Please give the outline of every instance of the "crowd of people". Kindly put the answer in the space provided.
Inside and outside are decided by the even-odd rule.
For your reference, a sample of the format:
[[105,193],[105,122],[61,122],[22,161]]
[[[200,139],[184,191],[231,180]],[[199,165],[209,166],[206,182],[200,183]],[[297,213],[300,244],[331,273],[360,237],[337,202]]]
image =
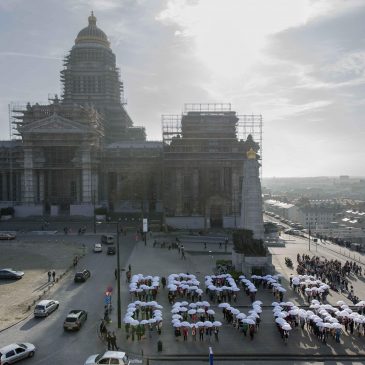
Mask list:
[[160,336],[161,332],[162,326],[162,313],[161,309],[164,308],[155,301],[147,302],[136,301],[129,304],[128,307],[127,312],[124,318],[125,327],[127,339],[130,338],[133,342],[137,336],[137,340],[141,340],[148,332],[150,338],[154,329],[155,329]]
[[212,335],[214,334],[215,340],[218,341],[219,327],[223,324],[220,322],[215,320],[215,310],[210,309],[210,305],[207,301],[191,303],[185,301],[174,303],[171,311],[172,315],[172,323],[176,340],[182,335],[184,341],[187,341],[190,335],[192,339],[195,342],[199,333],[199,340],[203,342],[204,337],[210,341]]
[[174,304],[177,299],[185,299],[193,302],[202,300],[203,290],[199,288],[200,283],[197,279],[195,275],[189,274],[182,273],[178,274],[170,274],[168,277],[167,287],[168,289],[168,299],[170,304]]
[[136,300],[149,302],[148,301],[156,300],[156,299],[160,285],[160,276],[144,276],[141,274],[136,274],[138,275],[133,275],[129,284],[129,291],[131,295],[130,296]]
[[219,275],[208,275],[205,277],[206,293],[208,295],[211,302],[216,303],[214,302],[221,303],[226,301],[230,302],[233,300],[235,303],[237,300],[237,292],[241,291],[237,286],[235,281],[230,274],[221,274]]
[[342,261],[330,259],[332,260],[322,259],[317,256],[311,256],[303,254],[301,256],[298,252],[297,257],[297,264],[298,262],[297,270],[298,274],[303,275],[305,274],[310,275],[320,280],[325,284],[328,284],[329,288],[337,292],[343,292],[347,293],[349,299],[355,304],[359,301],[359,298],[355,295],[353,286],[350,285],[349,280],[349,275],[354,275],[358,277],[362,277],[362,266],[352,261],[346,261],[343,265]]

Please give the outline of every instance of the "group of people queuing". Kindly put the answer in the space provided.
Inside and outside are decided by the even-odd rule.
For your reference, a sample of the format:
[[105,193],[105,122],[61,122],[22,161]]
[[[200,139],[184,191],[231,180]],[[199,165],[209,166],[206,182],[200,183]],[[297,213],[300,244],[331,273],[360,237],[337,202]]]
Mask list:
[[331,289],[337,292],[347,293],[348,298],[355,304],[359,301],[359,298],[355,295],[353,286],[350,284],[349,279],[351,275],[361,277],[363,271],[362,266],[353,261],[347,261],[343,264],[340,260],[333,260],[322,259],[317,256],[311,256],[303,254],[301,256],[298,252],[297,257],[297,261],[298,265],[297,270],[298,274],[306,274],[315,276],[325,283],[328,284]]
[[333,306],[329,304],[321,304],[317,299],[312,299],[309,310],[300,309],[290,302],[284,303],[271,303],[274,307],[273,312],[277,326],[282,338],[286,342],[288,338],[290,329],[301,327],[302,331],[307,331],[317,337],[318,340],[325,344],[332,338],[336,343],[340,343],[340,335],[344,332],[351,336],[355,333],[359,336],[365,336],[365,301],[360,302],[356,311],[351,310],[348,305],[341,301],[337,301],[337,306]]
[[118,351],[119,347],[117,345],[117,340],[116,333],[113,331],[108,331],[106,324],[104,320],[102,320],[99,327],[99,333],[102,340],[103,341],[107,343],[107,346],[108,350],[113,350]]
[[325,302],[329,293],[330,286],[314,276],[310,275],[301,275],[293,276],[291,273],[289,280],[289,284],[295,293],[296,292],[306,298],[309,304],[313,299]]

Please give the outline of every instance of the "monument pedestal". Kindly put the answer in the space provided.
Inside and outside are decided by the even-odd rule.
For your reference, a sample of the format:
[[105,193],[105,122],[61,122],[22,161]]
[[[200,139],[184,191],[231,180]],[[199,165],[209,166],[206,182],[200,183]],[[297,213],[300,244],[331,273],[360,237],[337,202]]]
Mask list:
[[236,271],[242,272],[246,277],[250,278],[252,274],[261,275],[266,275],[268,274],[273,275],[275,271],[275,268],[272,263],[272,257],[271,253],[266,256],[247,256],[241,253],[236,253],[233,249],[232,254],[232,263]]

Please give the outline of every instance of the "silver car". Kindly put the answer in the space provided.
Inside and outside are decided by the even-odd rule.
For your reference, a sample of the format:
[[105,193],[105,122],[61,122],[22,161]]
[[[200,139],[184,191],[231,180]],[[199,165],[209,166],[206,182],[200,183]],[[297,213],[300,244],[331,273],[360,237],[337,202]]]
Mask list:
[[89,365],[108,364],[129,365],[130,363],[125,353],[126,352],[116,351],[107,351],[103,354],[95,355],[91,355],[86,361],[84,365]]
[[34,354],[36,349],[34,345],[30,343],[13,343],[0,349],[0,364],[5,365],[11,364],[23,359],[33,357]]
[[54,311],[59,308],[59,302],[54,300],[42,300],[35,306],[34,313],[34,317],[45,317],[47,316]]

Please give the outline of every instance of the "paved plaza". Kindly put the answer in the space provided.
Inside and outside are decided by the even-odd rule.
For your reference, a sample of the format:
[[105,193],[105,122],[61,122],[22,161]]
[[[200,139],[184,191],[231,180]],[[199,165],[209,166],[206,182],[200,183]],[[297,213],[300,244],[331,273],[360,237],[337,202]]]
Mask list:
[[[85,236],[57,234],[49,237],[19,236],[15,242],[4,242],[9,259],[1,258],[16,268],[25,268],[26,274],[23,279],[13,284],[11,295],[23,303],[28,302],[40,292],[42,286],[47,284],[46,274],[49,267],[62,271],[70,265],[73,255],[85,244],[87,253],[78,266],[91,269],[92,277],[86,284],[75,285],[72,280],[74,270],[70,270],[51,290],[48,295],[62,303],[60,310],[45,321],[35,321],[31,315],[32,311],[19,311],[17,307],[10,304],[1,307],[4,312],[1,316],[3,328],[12,323],[21,322],[0,334],[0,343],[5,345],[10,339],[34,342],[39,346],[39,355],[29,361],[30,364],[42,363],[47,347],[58,349],[54,364],[62,364],[74,357],[72,347],[83,349],[78,356],[82,362],[91,352],[97,353],[106,349],[106,344],[99,339],[97,331],[103,311],[104,291],[110,284],[113,288],[113,309],[108,330],[116,330],[118,346],[127,352],[135,363],[163,364],[178,363],[183,364],[206,364],[209,347],[213,350],[216,364],[254,364],[258,361],[273,364],[284,364],[329,363],[363,363],[365,357],[364,337],[343,333],[339,344],[331,337],[325,345],[305,329],[295,328],[291,331],[287,345],[283,342],[275,325],[271,303],[276,300],[269,289],[259,288],[255,299],[263,301],[260,327],[252,340],[226,322],[217,303],[211,303],[211,308],[216,312],[215,319],[223,323],[219,333],[219,341],[204,335],[204,341],[194,341],[189,333],[187,341],[183,341],[182,335],[176,339],[171,322],[172,316],[166,290],[160,288],[156,300],[162,307],[163,326],[161,336],[155,330],[138,341],[127,337],[123,322],[121,329],[117,329],[117,300],[114,273],[117,257],[92,253],[91,247],[101,236],[88,232]],[[231,243],[226,248],[214,241],[206,243],[186,240],[184,244],[186,260],[182,259],[177,249],[169,248],[169,243],[175,241],[175,236],[163,236],[156,234],[148,239],[146,247],[143,241],[137,241],[134,232],[121,237],[121,282],[122,320],[126,313],[128,304],[135,300],[129,292],[125,271],[131,264],[132,274],[139,274],[166,277],[171,274],[187,273],[196,275],[203,293],[203,300],[210,300],[205,294],[205,276],[212,274],[217,259],[230,259]],[[304,298],[289,287],[289,276],[296,271],[286,267],[284,257],[290,257],[295,264],[297,252],[329,259],[335,258],[344,262],[350,258],[364,264],[364,256],[328,243],[312,244],[310,252],[307,239],[284,236],[287,240],[286,247],[270,248],[274,264],[278,273],[282,274],[282,284],[286,290],[284,301],[290,301],[301,308],[307,308],[308,304]],[[78,335],[77,339],[71,347],[72,334],[66,336],[61,330],[64,317],[69,310],[76,307],[88,309],[89,315],[88,322]],[[247,314],[251,307],[250,299],[241,288],[236,301],[232,306]],[[364,300],[365,286],[364,279],[350,276],[350,281],[354,288],[355,294]],[[346,295],[330,291],[327,301],[334,306],[339,299],[351,305]],[[152,245],[155,239],[167,242],[164,248]],[[54,340],[47,345],[46,335],[51,333]],[[157,343],[160,339],[163,351],[158,352]],[[0,290],[9,289],[7,285],[1,285]],[[65,346],[71,350],[59,352]],[[22,285],[23,289],[19,291],[17,285]],[[3,303],[5,297],[3,292],[1,299]]]
[[[189,336],[187,341],[183,341],[182,336],[176,340],[171,322],[171,307],[167,299],[167,290],[160,289],[156,301],[163,306],[163,327],[161,337],[155,331],[150,339],[148,335],[140,341],[127,339],[123,328],[119,333],[119,341],[123,348],[129,349],[130,353],[154,357],[159,355],[173,358],[191,355],[206,355],[210,346],[219,357],[225,356],[263,354],[285,357],[291,355],[323,355],[327,356],[338,355],[365,355],[364,344],[364,338],[344,333],[341,337],[341,342],[337,343],[331,338],[326,345],[320,342],[313,334],[295,327],[290,333],[288,344],[284,344],[276,328],[273,316],[271,303],[275,300],[270,290],[260,288],[255,298],[263,302],[262,321],[253,341],[246,337],[224,321],[221,309],[215,303],[211,303],[211,308],[216,311],[215,319],[223,323],[219,335],[219,342],[214,340],[214,336],[201,342],[195,341]],[[177,251],[166,248],[153,248],[150,240],[146,248],[141,241],[137,244],[129,260],[133,273],[141,273],[145,275],[167,276],[173,273],[188,273],[196,275],[202,289],[205,290],[204,279],[205,275],[212,274],[212,270],[216,260],[229,258],[224,251],[215,244],[208,245],[205,251],[202,245],[197,246],[195,242],[190,245],[185,242],[186,260],[182,260]],[[306,307],[308,304],[303,297],[293,292],[289,285],[289,275],[296,272],[288,268],[284,262],[284,256],[290,256],[295,264],[297,253],[314,254],[330,259],[335,258],[344,262],[348,257],[342,255],[351,253],[342,249],[341,254],[338,246],[326,244],[320,244],[316,247],[312,245],[312,252],[308,251],[308,241],[303,239],[288,242],[285,248],[270,248],[273,258],[273,264],[277,267],[277,272],[283,275],[282,282],[287,291],[283,300],[292,301],[295,305]],[[238,295],[237,303],[231,305],[246,313],[252,307],[248,296],[241,290]],[[122,292],[123,310],[122,317],[124,317],[127,305],[134,300],[128,292],[127,285],[123,279]],[[337,300],[342,300],[352,305],[345,295],[331,291],[327,299],[329,304],[336,305]],[[360,293],[365,293],[364,279],[350,278],[357,294],[363,299]],[[160,353],[157,352],[157,340],[162,340],[164,350]],[[206,296],[203,300],[209,300]],[[356,255],[357,261],[360,256]]]

